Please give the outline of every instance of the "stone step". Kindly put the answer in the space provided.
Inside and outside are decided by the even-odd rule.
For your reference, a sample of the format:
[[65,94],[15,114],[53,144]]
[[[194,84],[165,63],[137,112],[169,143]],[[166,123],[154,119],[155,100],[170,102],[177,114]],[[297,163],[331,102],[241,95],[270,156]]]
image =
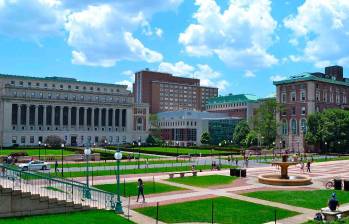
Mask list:
[[32,200],[36,200],[40,198],[41,196],[38,194],[31,194],[31,198]]

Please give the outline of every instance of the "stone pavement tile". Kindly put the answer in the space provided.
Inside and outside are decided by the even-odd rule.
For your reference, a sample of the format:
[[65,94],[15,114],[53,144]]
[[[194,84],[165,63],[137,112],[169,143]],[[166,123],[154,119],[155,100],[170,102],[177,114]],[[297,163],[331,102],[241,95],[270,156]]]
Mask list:
[[160,221],[157,222],[156,220],[148,216],[146,216],[133,210],[130,210],[130,220],[136,223],[143,224],[149,224],[153,223],[162,224],[166,224]]

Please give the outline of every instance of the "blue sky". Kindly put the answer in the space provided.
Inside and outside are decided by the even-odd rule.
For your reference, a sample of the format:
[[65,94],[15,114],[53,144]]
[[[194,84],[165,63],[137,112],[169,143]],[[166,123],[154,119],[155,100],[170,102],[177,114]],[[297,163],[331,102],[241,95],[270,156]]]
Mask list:
[[200,78],[203,85],[216,86],[220,87],[220,94],[252,93],[260,97],[268,96],[276,92],[271,80],[279,80],[306,71],[323,71],[324,65],[339,64],[346,68],[349,61],[349,1],[333,0],[216,0],[73,0],[0,0],[0,73],[39,76],[49,76],[53,75],[76,78],[80,80],[114,83],[131,84],[133,80],[133,73],[145,68],[172,73],[182,76]]

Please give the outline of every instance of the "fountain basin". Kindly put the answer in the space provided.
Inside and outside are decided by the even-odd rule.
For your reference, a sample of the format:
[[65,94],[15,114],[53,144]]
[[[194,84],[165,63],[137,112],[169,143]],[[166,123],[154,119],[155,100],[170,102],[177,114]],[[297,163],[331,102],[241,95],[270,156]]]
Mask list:
[[259,176],[258,177],[259,183],[267,184],[269,185],[288,186],[295,186],[308,185],[312,183],[310,177],[302,175],[294,175],[290,176],[286,179],[281,177],[281,175],[273,174],[263,174]]

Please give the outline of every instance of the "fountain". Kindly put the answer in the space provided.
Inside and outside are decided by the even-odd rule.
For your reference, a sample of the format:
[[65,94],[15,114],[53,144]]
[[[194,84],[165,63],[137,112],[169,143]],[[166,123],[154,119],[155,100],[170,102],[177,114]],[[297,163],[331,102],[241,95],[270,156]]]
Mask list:
[[312,179],[307,176],[301,175],[294,175],[288,176],[288,167],[292,165],[296,165],[299,163],[297,162],[289,162],[288,159],[288,155],[283,155],[282,157],[282,161],[280,162],[273,162],[272,165],[280,166],[281,170],[281,175],[273,174],[263,174],[259,176],[258,177],[259,182],[265,184],[271,185],[290,186],[308,185],[311,184],[311,180]]

